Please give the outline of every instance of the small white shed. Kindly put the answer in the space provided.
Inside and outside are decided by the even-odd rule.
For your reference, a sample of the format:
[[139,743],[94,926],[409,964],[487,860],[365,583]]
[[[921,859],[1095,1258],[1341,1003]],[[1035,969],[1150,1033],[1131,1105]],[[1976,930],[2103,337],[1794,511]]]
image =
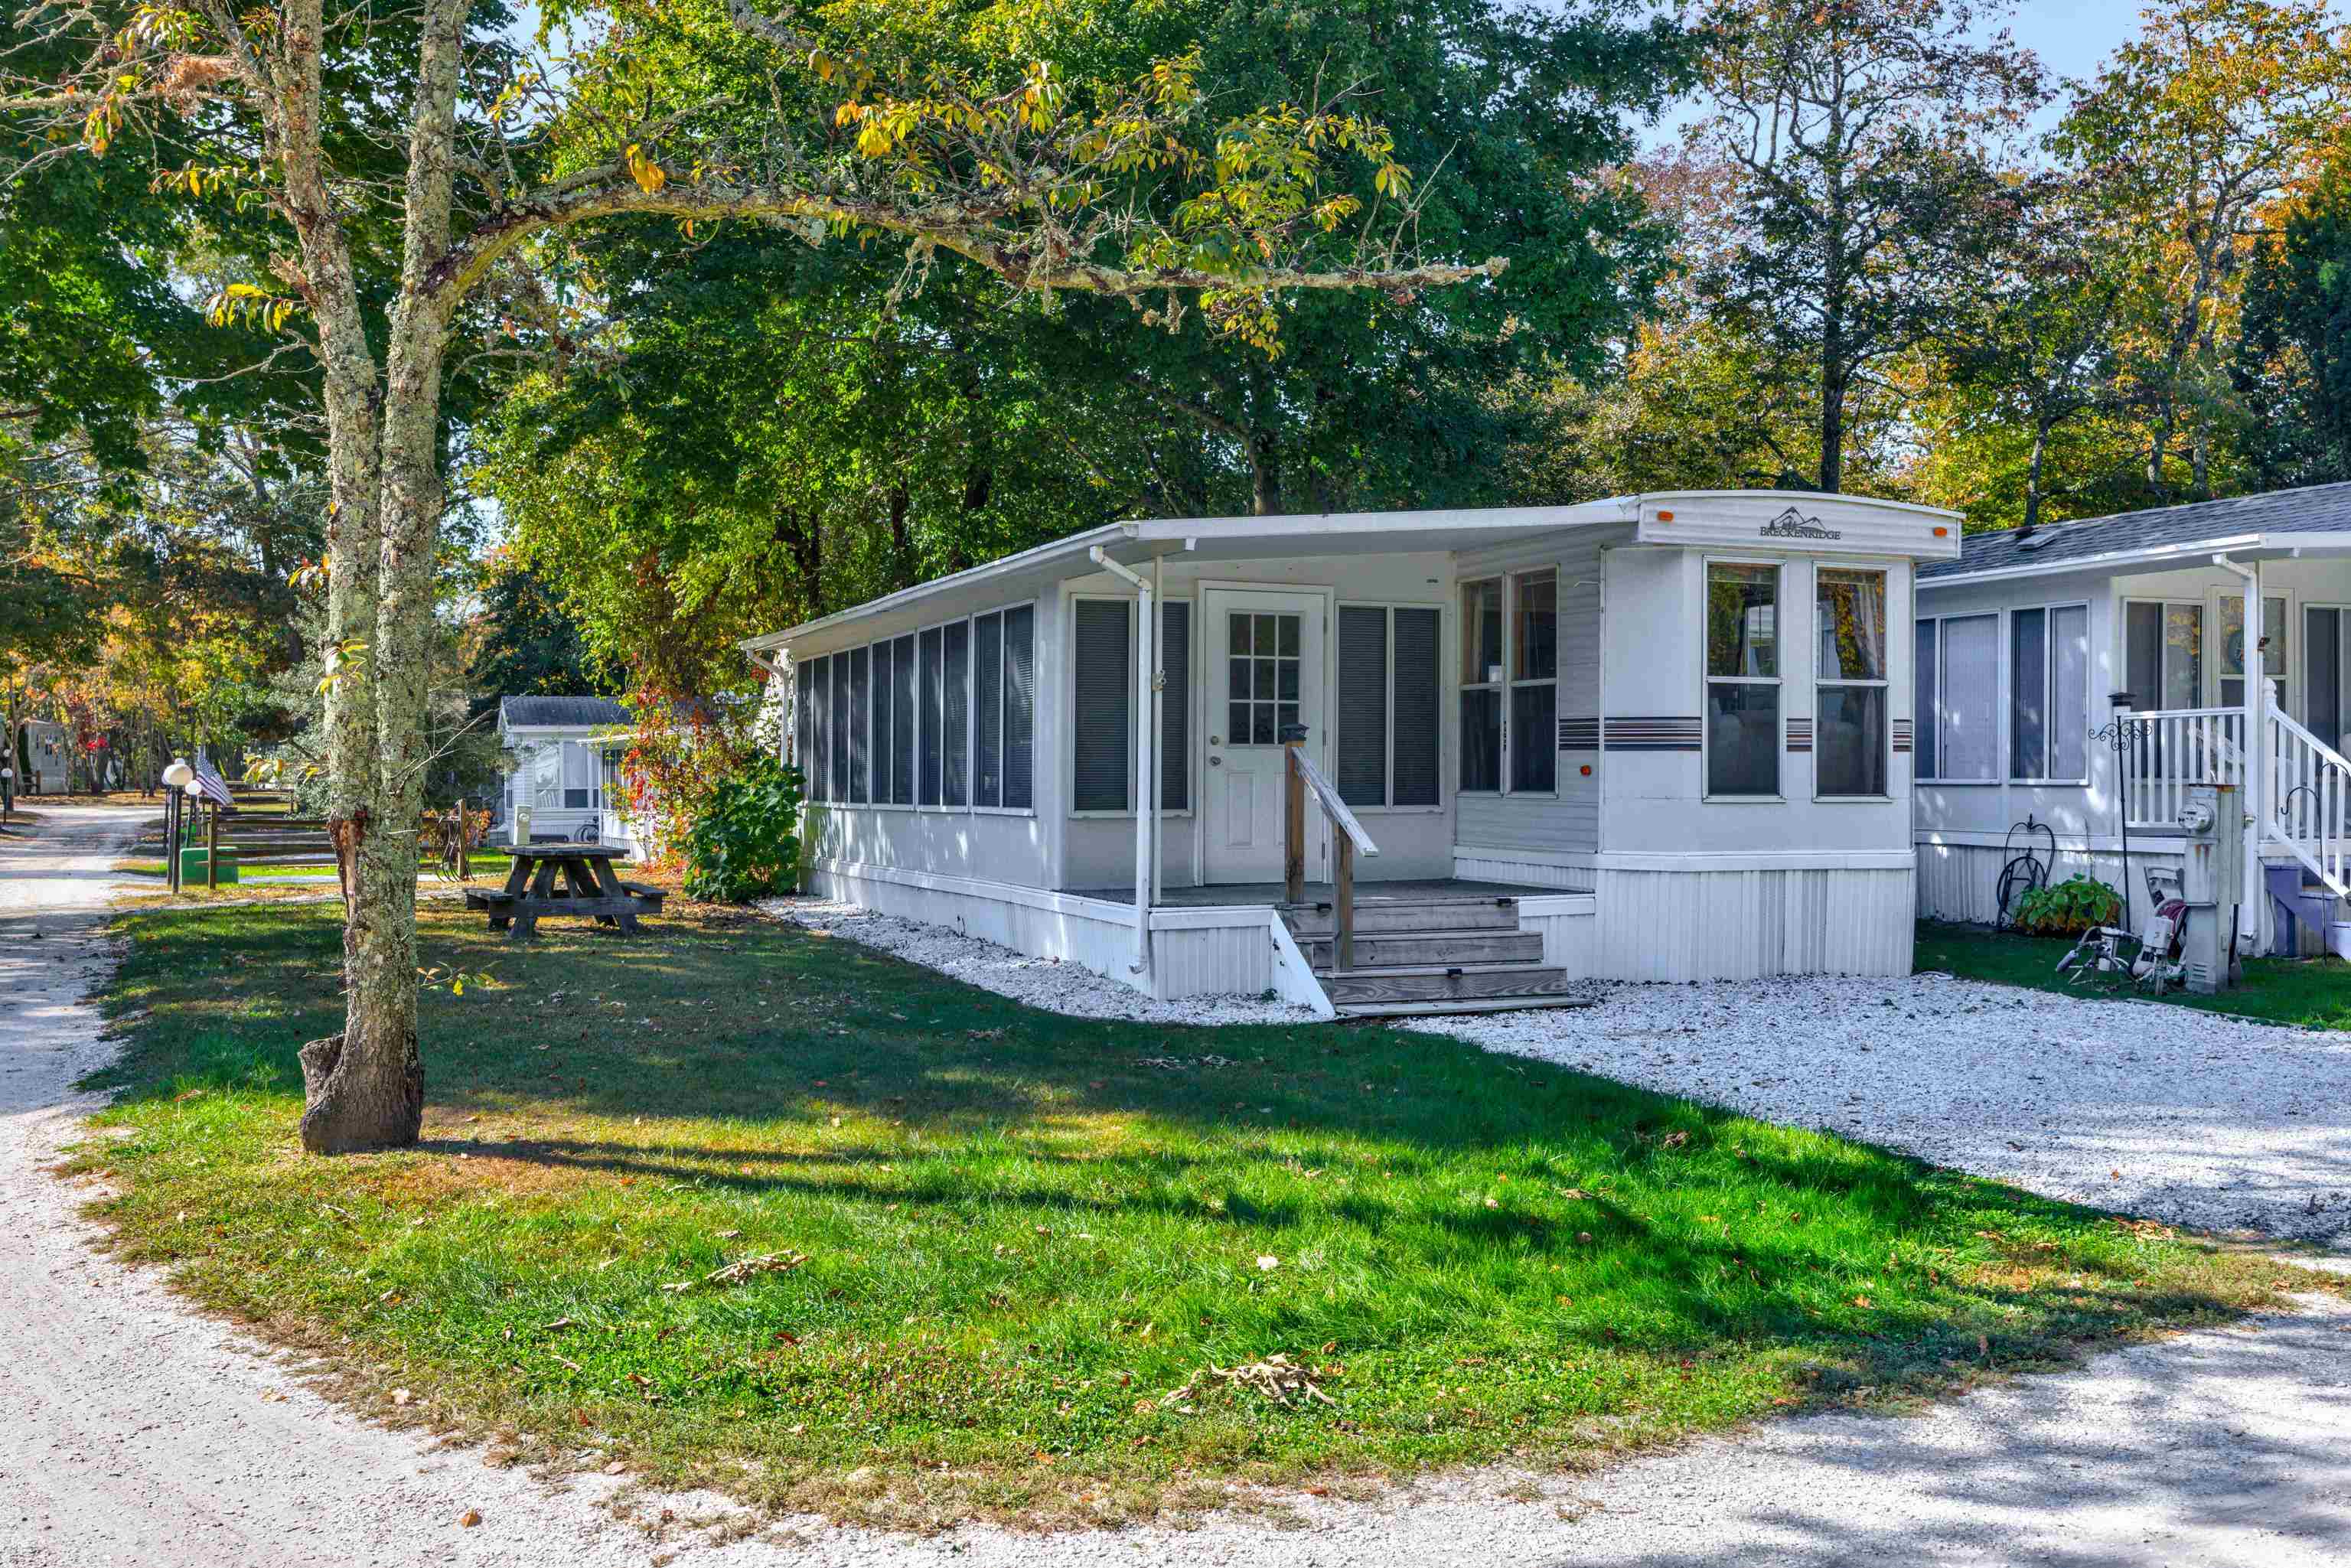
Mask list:
[[509,830],[518,811],[528,810],[529,841],[599,842],[638,850],[618,770],[619,747],[613,743],[633,724],[629,709],[614,699],[583,695],[523,695],[500,699],[497,730],[502,754],[510,758],[500,801],[499,826]]

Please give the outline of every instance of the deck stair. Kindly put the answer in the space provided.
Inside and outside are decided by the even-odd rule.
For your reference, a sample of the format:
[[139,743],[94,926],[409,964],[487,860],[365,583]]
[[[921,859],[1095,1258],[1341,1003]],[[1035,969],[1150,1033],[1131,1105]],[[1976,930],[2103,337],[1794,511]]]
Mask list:
[[1520,929],[1517,898],[1505,896],[1409,894],[1385,898],[1369,890],[1355,894],[1353,963],[1338,967],[1335,909],[1331,902],[1282,903],[1278,911],[1339,1017],[1408,1017],[1586,1005],[1588,999],[1562,968],[1542,963],[1542,935]]

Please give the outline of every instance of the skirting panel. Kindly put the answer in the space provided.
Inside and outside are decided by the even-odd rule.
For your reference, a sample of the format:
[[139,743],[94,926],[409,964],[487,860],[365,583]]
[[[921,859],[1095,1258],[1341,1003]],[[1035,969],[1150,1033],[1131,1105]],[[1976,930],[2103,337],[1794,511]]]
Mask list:
[[1597,894],[1601,974],[1617,979],[1677,982],[1811,974],[1900,976],[1911,971],[1914,926],[1914,873],[1907,869],[1652,872],[1602,869]]
[[894,877],[860,874],[855,868],[818,861],[804,873],[803,884],[813,894],[950,929],[1033,956],[1071,963],[1165,999],[1197,995],[1259,995],[1276,988],[1270,909],[1240,907],[1231,911],[1231,923],[1154,930],[1153,946],[1159,984],[1155,988],[1134,969],[1134,935],[1131,916],[1125,921],[1091,916],[1083,906],[1102,909],[1098,902],[1063,896],[1040,899],[1033,890],[1011,889],[1021,896],[991,897],[985,883],[961,878],[954,887],[924,886]]
[[1468,852],[1457,849],[1453,858],[1453,874],[1457,879],[1500,882],[1586,893],[1593,891],[1595,872],[1588,866],[1572,866],[1510,859],[1506,853],[1489,854]]

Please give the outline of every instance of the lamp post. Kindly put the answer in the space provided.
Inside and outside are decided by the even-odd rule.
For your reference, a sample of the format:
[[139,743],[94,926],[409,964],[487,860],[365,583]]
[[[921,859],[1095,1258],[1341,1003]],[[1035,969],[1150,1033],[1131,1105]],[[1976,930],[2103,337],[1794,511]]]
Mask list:
[[195,772],[183,757],[175,756],[162,772],[162,780],[165,787],[167,872],[167,887],[173,894],[181,890],[180,858],[181,824],[183,819],[183,791],[193,784]]
[[2112,748],[2117,805],[2117,825],[2121,850],[2120,893],[2124,907],[2122,923],[2126,929],[2131,925],[2128,835],[2129,792],[2124,760],[2140,739],[2153,730],[2150,722],[2135,715],[2135,695],[2127,691],[2115,691],[2108,696],[2116,715],[2105,726],[2090,730],[2090,739],[2106,741]]

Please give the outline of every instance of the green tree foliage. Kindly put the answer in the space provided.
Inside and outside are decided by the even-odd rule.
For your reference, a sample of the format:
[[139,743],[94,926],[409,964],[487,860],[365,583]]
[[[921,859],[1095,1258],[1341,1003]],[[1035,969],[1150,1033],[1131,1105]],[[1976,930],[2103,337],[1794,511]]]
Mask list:
[[2351,480],[2351,162],[2336,162],[2308,201],[2287,216],[2281,233],[2259,250],[2248,278],[2243,328],[2235,372],[2235,386],[2248,411],[2246,443],[2260,488]]
[[1927,0],[1717,0],[1702,12],[1708,40],[1702,76],[1716,112],[1695,132],[1701,144],[1737,166],[1741,176],[1735,245],[1723,246],[1702,281],[1713,306],[1789,361],[1811,364],[1817,378],[1818,489],[1844,487],[1848,400],[1878,366],[1911,351],[1941,331],[1970,278],[1980,273],[1988,239],[1987,210],[2000,192],[1993,154],[2042,97],[2038,62],[2002,34],[1979,42],[1969,7]]
[[465,632],[473,648],[465,674],[474,691],[471,712],[477,719],[494,712],[501,696],[530,695],[619,695],[618,685],[589,654],[579,622],[565,612],[539,575],[503,556],[493,560],[480,590],[480,604]]

